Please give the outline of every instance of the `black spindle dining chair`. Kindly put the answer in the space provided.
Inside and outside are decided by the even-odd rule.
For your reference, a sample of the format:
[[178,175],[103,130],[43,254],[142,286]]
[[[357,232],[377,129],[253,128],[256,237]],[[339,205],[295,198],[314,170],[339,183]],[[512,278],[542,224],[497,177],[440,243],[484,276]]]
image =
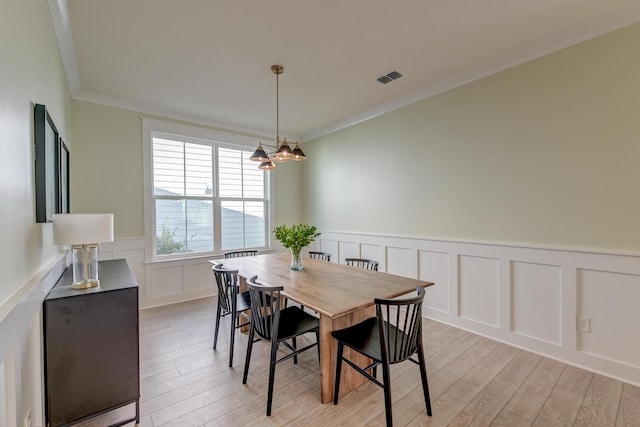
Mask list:
[[[427,414],[432,415],[424,353],[422,342],[422,304],[425,293],[424,287],[416,287],[417,296],[397,299],[386,299],[378,298],[374,300],[376,307],[376,316],[350,327],[332,332],[332,335],[338,342],[334,397],[334,404],[338,404],[342,362],[346,362],[351,367],[384,390],[386,421],[387,426],[391,427],[393,423],[390,376],[390,365],[404,361],[409,360],[419,365]],[[357,352],[364,355],[373,361],[369,366],[361,367],[344,356],[344,345]],[[380,364],[382,368],[382,382],[376,378],[376,369]],[[418,355],[418,360],[411,358],[414,354]]]
[[[243,384],[247,383],[248,372],[255,335],[270,342],[270,354],[269,375],[266,416],[270,416],[272,407],[275,370],[276,364],[292,358],[297,364],[297,355],[314,347],[318,347],[318,359],[320,354],[319,345],[319,320],[296,306],[281,308],[281,298],[280,293],[284,288],[257,283],[257,275],[247,280],[252,305],[251,316],[251,322],[243,378]],[[302,348],[297,349],[296,337],[314,331],[317,341]],[[277,354],[278,348],[281,343],[291,351],[278,360]]]
[[[229,367],[232,367],[235,337],[236,329],[249,325],[250,319],[247,312],[250,308],[250,301],[249,292],[239,292],[238,277],[238,270],[227,269],[223,264],[217,263],[212,266],[218,290],[218,297],[213,345],[213,349],[216,349],[220,322],[221,318],[231,314],[230,330],[229,357]],[[240,323],[240,318],[244,319],[244,323]]]

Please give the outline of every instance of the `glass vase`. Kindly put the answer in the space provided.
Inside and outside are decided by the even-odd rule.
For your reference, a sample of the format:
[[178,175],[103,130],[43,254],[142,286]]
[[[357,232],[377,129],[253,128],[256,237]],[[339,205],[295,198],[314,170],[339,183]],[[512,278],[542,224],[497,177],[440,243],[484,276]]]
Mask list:
[[291,250],[291,270],[295,270],[298,271],[303,270],[302,260],[301,257],[300,251],[297,251]]

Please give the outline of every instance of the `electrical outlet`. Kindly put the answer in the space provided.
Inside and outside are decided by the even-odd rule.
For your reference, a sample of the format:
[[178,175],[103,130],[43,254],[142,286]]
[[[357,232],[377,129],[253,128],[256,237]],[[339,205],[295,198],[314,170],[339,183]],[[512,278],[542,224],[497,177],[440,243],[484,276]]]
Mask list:
[[577,330],[581,332],[590,333],[591,333],[591,318],[586,316],[578,316],[577,319]]
[[23,427],[32,427],[31,410],[29,409],[26,414],[24,420]]

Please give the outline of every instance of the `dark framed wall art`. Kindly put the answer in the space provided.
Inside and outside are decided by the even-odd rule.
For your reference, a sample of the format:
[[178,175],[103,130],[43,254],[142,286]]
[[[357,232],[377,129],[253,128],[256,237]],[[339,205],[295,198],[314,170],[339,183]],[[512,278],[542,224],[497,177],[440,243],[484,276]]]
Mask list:
[[58,165],[58,178],[57,182],[59,190],[59,194],[58,207],[59,205],[58,213],[70,213],[69,188],[69,151],[62,138],[59,138],[58,151],[58,156],[59,160]]
[[69,152],[45,106],[41,104],[34,104],[34,134],[35,156],[35,193],[36,223],[50,222],[54,213],[69,213]]

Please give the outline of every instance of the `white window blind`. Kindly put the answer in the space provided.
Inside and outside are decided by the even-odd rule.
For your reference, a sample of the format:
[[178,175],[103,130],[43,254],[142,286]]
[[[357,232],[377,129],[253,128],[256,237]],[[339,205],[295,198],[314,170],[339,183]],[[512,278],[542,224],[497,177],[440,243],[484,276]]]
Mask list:
[[153,216],[155,220],[155,254],[159,257],[184,254],[212,253],[238,249],[266,247],[267,219],[267,202],[265,186],[265,173],[257,168],[255,162],[249,161],[250,151],[228,147],[214,141],[192,141],[188,138],[182,138],[152,135],[151,139]]

